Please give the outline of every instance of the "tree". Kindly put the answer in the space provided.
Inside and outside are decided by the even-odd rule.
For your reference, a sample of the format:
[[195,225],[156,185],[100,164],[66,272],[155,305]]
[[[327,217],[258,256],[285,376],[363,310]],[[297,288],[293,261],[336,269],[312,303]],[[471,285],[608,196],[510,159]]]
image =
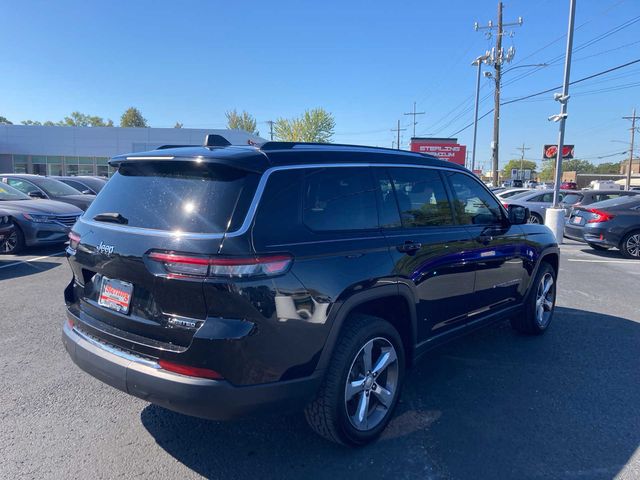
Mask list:
[[511,178],[511,173],[513,169],[520,170],[521,166],[525,170],[531,170],[533,174],[536,170],[537,166],[536,162],[528,160],[523,160],[521,164],[521,159],[512,159],[505,165],[500,175],[504,178]]
[[13,125],[13,123],[5,117],[4,116],[0,116],[0,124]]
[[75,111],[70,114],[71,115],[66,117],[61,121],[57,123],[58,126],[95,127],[113,127],[113,121],[109,119],[105,122],[103,118],[98,116],[87,115],[77,111]]
[[595,169],[594,165],[590,162],[586,160],[574,159],[563,159],[563,171],[575,171],[578,173],[592,173]]
[[277,139],[282,141],[301,142],[311,142],[326,143],[330,142],[334,133],[335,123],[333,116],[322,108],[319,108],[305,111],[301,117],[292,119],[278,119],[274,125],[274,133]]
[[176,122],[173,128],[183,128],[183,123],[176,121]]
[[247,132],[253,134],[258,135],[256,128],[257,123],[255,119],[252,115],[245,111],[240,114],[239,115],[235,109],[225,113],[227,120],[227,127],[230,129],[239,129]]
[[29,126],[34,125],[39,126],[43,124],[40,121],[24,120],[20,122],[22,123],[20,124]]
[[595,166],[594,173],[601,174],[620,174],[620,162],[605,162]]
[[144,128],[148,127],[147,120],[143,117],[141,113],[138,109],[134,107],[130,107],[122,114],[120,122],[120,127],[127,127]]

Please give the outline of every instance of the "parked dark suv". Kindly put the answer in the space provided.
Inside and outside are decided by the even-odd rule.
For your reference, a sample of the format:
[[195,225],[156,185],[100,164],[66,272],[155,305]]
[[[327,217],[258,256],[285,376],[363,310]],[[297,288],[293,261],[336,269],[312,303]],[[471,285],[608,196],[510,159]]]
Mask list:
[[330,440],[358,446],[374,439],[383,430],[396,406],[407,368],[433,347],[485,324],[507,318],[518,331],[535,335],[546,331],[554,310],[559,251],[551,231],[542,225],[527,224],[527,210],[519,205],[507,210],[474,175],[462,167],[416,153],[365,147],[270,142],[259,147],[239,146],[174,148],[114,157],[110,164],[119,169],[74,227],[67,252],[74,278],[64,292],[68,315],[63,335],[68,352],[77,365],[97,378],[132,395],[179,412],[212,419],[230,419],[261,411],[304,408],[312,429]]

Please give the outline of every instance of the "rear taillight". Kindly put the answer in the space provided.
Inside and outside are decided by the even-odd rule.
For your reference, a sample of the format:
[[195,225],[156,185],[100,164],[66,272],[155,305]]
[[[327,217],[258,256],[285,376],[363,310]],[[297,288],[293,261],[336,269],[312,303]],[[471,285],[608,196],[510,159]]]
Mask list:
[[222,375],[211,369],[191,366],[177,363],[165,360],[158,360],[158,365],[163,369],[175,373],[188,376],[218,380],[223,379]]
[[586,223],[599,223],[608,221],[614,218],[614,216],[605,212],[595,209],[588,209],[589,212],[596,215],[596,217],[588,220],[587,219]]
[[290,266],[293,261],[293,256],[285,254],[244,257],[214,257],[200,256],[171,252],[151,252],[148,256],[151,260],[161,263],[166,273],[170,275],[204,277],[239,277],[270,276],[284,273]]
[[76,250],[79,244],[81,239],[80,235],[72,231],[70,231],[68,235],[69,241],[69,245],[71,249]]

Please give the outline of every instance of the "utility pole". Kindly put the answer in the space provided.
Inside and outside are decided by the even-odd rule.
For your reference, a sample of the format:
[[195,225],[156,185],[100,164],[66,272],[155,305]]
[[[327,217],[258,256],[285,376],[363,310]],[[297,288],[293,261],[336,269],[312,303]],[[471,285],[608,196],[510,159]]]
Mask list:
[[395,129],[391,129],[392,132],[396,132],[397,134],[397,141],[396,145],[398,150],[400,150],[400,132],[406,130],[406,128],[401,129],[400,126],[400,120],[397,121],[397,126]]
[[529,147],[525,147],[525,143],[523,141],[522,147],[516,148],[521,151],[521,156],[520,169],[519,176],[521,180],[525,180],[524,179],[523,170],[524,172],[523,166],[525,151],[532,149]]
[[417,126],[416,116],[419,115],[425,114],[427,112],[416,112],[416,103],[414,100],[413,105],[413,110],[412,112],[404,113],[404,115],[412,115],[413,117],[413,137],[411,138],[415,138],[416,132],[416,124]]
[[631,116],[622,117],[623,119],[627,119],[632,121],[631,134],[630,146],[629,157],[629,162],[627,170],[626,181],[626,190],[630,190],[631,184],[631,174],[633,163],[634,142],[635,130],[636,130],[635,123],[636,119],[639,119],[640,117],[636,116],[636,109],[634,108]]
[[265,122],[268,124],[269,124],[270,130],[270,140],[273,141],[273,129],[274,121],[270,120]]
[[496,29],[496,45],[489,54],[491,62],[494,66],[495,73],[494,74],[495,87],[494,96],[494,123],[492,149],[493,177],[493,182],[496,187],[498,183],[499,153],[499,131],[500,109],[501,69],[504,62],[510,62],[515,54],[515,50],[512,46],[504,53],[502,46],[502,38],[506,33],[504,27],[517,25],[521,26],[523,22],[523,18],[519,16],[517,22],[507,23],[503,23],[503,4],[500,0],[498,3],[497,22],[495,26],[492,21],[488,22],[487,26],[479,26],[477,22],[474,25],[475,30],[488,30],[489,39],[494,29]]

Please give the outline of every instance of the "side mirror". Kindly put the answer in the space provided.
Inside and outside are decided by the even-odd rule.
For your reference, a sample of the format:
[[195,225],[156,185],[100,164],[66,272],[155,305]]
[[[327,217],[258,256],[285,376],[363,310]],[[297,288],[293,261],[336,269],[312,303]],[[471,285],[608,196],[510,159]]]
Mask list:
[[32,198],[35,198],[42,199],[46,198],[44,194],[42,192],[35,190],[37,191],[32,191],[28,192],[28,196]]
[[528,208],[523,206],[511,204],[508,207],[508,215],[510,223],[516,225],[524,224],[528,222],[530,217],[530,212]]

